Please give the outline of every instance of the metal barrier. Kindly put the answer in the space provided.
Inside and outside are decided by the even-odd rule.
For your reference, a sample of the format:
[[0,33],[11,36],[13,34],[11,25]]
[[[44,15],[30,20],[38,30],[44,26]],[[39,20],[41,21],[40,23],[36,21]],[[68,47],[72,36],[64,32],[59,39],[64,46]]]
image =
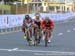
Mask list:
[[0,34],[5,34],[14,32],[18,32],[21,31],[21,26],[17,27],[10,28],[0,29]]

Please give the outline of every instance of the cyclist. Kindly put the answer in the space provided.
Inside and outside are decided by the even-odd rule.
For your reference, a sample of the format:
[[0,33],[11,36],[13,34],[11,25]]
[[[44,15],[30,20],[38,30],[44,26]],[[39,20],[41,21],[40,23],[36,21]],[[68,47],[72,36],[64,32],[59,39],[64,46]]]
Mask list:
[[44,17],[46,18],[42,20],[41,23],[41,28],[43,29],[43,33],[45,33],[45,31],[49,30],[50,35],[49,33],[48,43],[51,42],[51,33],[54,27],[54,22],[48,17]]
[[[33,26],[32,22],[33,22],[30,16],[29,15],[25,15],[25,17],[23,21],[23,24],[22,29],[24,33],[25,33],[24,38],[27,39],[28,42],[33,42],[32,41],[32,24]],[[30,33],[30,38],[27,38],[26,34],[26,30],[29,29]],[[31,44],[32,44],[33,43],[31,43]]]
[[38,41],[38,43],[40,43],[41,35],[41,31],[40,34],[39,39],[37,39],[35,34],[36,34],[35,30],[37,29],[37,26],[39,30],[40,28],[41,22],[40,24],[41,21],[40,14],[37,13],[37,15],[36,13],[34,18],[33,19],[34,24],[33,22],[34,26],[34,33],[35,41],[39,40]]

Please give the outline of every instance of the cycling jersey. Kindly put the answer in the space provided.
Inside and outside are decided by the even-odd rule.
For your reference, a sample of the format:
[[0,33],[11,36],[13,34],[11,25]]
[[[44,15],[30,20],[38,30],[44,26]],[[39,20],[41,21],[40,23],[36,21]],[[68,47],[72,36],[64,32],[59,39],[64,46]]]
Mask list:
[[36,21],[35,19],[34,23],[40,28],[40,21]]
[[41,19],[40,17],[37,21],[36,17],[33,18],[34,24],[36,24],[40,29],[40,23],[41,25],[40,21],[41,23]]
[[47,28],[52,29],[54,26],[54,24],[52,20],[50,18],[47,23],[46,21],[45,23],[45,20],[42,20],[41,23],[41,27],[43,28]]
[[32,20],[30,19],[28,20],[24,19],[23,23],[23,27],[24,26],[28,28],[32,26]]

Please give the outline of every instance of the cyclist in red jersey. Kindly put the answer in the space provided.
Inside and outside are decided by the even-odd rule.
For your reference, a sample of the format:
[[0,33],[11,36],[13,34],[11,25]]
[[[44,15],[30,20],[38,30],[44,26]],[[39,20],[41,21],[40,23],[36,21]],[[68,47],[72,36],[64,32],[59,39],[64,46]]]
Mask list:
[[41,23],[41,29],[42,27],[44,34],[47,29],[50,31],[50,35],[49,36],[50,38],[48,42],[51,42],[51,33],[54,27],[54,22],[48,17],[44,17],[46,18],[42,20]]

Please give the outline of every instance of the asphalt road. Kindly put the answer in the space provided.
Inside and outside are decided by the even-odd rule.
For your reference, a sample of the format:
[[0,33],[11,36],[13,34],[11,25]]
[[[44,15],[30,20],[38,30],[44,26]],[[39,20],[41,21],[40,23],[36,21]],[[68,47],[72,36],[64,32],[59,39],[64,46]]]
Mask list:
[[24,38],[23,40],[23,32],[19,32],[13,33],[8,34],[0,35],[0,56],[75,56],[75,43],[74,45],[75,41],[75,21],[73,20],[75,20],[74,18],[71,22],[70,20],[68,21],[59,22],[55,23],[55,25],[52,35],[52,41],[49,45],[48,47],[44,47],[44,42],[42,39],[40,45],[33,47],[35,46],[28,46],[28,44]]

